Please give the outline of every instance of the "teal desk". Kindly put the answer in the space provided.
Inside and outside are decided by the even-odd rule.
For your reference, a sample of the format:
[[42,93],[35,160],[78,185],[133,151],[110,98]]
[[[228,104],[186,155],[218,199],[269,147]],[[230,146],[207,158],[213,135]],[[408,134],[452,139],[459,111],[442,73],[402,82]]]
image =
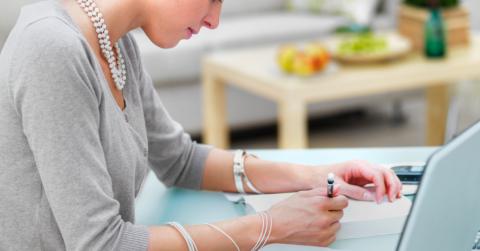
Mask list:
[[[222,193],[194,191],[179,189],[166,189],[151,172],[136,202],[136,219],[138,224],[151,225],[160,225],[170,221],[177,221],[183,224],[198,224],[223,220],[241,216],[247,213],[244,206],[234,204],[226,200]],[[264,159],[307,164],[324,164],[340,162],[355,159],[362,159],[377,163],[416,162],[426,160],[437,148],[378,148],[356,149],[332,149],[310,150],[259,150],[250,152]],[[399,237],[398,235],[386,235],[369,238],[354,239],[337,241],[330,247],[334,249],[342,249],[362,251],[385,251],[394,250]],[[271,245],[264,250],[318,250],[318,248],[283,245]]]

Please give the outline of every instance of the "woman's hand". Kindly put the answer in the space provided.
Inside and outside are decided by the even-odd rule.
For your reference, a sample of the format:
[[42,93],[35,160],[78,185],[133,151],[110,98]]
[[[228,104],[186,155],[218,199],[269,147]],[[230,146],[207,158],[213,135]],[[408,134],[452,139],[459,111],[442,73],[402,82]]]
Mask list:
[[[373,164],[366,161],[361,161],[357,160],[328,166],[325,168],[315,168],[316,175],[314,175],[316,180],[317,186],[325,186],[326,182],[326,174],[330,172],[334,173],[336,177],[335,180],[336,184],[340,184],[340,193],[354,199],[370,201],[375,200],[378,204],[383,200],[384,196],[387,196],[389,201],[392,202],[401,197],[402,185],[400,181],[393,171],[381,165]],[[375,187],[375,193],[365,188],[365,185],[373,184]]]
[[330,198],[326,197],[326,188],[318,188],[311,190],[299,192],[287,199],[273,206],[269,211],[273,221],[272,234],[270,240],[271,243],[280,243],[297,244],[317,246],[327,246],[335,241],[336,234],[340,227],[339,221],[343,215],[343,209],[348,206],[348,200],[345,196],[339,195],[339,185],[334,188],[334,198]]

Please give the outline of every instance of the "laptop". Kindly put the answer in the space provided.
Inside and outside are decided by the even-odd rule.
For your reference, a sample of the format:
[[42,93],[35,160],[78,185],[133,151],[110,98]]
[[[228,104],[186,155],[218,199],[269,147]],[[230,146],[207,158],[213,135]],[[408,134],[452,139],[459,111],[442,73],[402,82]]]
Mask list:
[[[480,122],[478,122],[434,153],[427,162],[417,193],[396,248],[397,251],[470,251],[476,236],[478,240],[477,232],[480,228]],[[334,250],[332,249],[302,246],[301,248],[288,245],[273,245],[265,247],[265,250],[285,251],[290,250]],[[475,247],[472,250],[480,250]]]
[[480,227],[480,122],[478,122],[433,154],[428,161],[409,215],[397,245],[397,251],[463,251],[472,250],[472,244]]

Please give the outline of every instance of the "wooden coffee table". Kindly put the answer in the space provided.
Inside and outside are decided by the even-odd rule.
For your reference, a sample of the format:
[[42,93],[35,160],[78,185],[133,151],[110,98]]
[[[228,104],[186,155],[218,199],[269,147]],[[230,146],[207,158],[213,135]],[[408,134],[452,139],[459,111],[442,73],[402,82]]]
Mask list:
[[472,38],[471,46],[449,50],[449,57],[441,60],[428,60],[420,54],[412,54],[399,61],[381,64],[358,66],[348,66],[340,65],[337,70],[309,78],[292,77],[281,73],[275,66],[277,46],[244,49],[232,51],[215,53],[206,57],[203,63],[203,102],[204,116],[203,133],[204,143],[227,149],[229,146],[229,130],[226,119],[226,108],[225,85],[230,84],[246,91],[274,101],[278,104],[279,144],[281,148],[308,148],[307,108],[308,104],[315,103],[418,89],[426,89],[427,115],[427,137],[426,141],[428,145],[443,145],[445,132],[449,101],[449,85],[455,83],[459,80],[471,79],[480,77],[480,35]]

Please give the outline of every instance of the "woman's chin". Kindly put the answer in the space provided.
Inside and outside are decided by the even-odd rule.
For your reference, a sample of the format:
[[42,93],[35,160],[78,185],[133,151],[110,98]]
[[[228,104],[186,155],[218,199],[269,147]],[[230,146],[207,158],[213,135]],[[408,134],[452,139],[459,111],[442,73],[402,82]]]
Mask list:
[[159,47],[166,49],[174,48],[175,47],[179,44],[180,40],[173,42],[165,44],[166,45],[160,46]]
[[180,41],[181,40],[164,41],[155,41],[151,40],[155,45],[159,47],[164,49],[168,49],[176,47]]
[[166,40],[166,39],[155,36],[150,36],[148,35],[150,34],[146,33],[150,41],[158,47],[165,49],[173,48],[177,46],[178,44],[183,38],[178,39],[176,38],[174,39],[170,39]]

